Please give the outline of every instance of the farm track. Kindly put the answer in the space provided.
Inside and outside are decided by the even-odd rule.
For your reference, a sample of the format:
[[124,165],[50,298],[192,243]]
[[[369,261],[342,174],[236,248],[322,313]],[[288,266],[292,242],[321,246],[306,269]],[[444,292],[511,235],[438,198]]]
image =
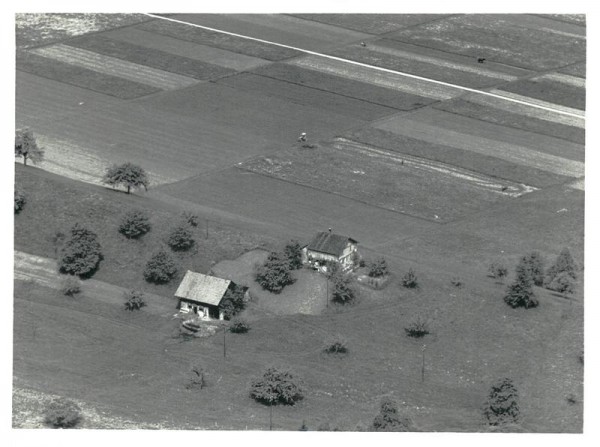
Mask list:
[[31,50],[32,53],[70,64],[77,65],[101,73],[123,78],[132,81],[141,83],[164,90],[176,89],[186,87],[200,82],[199,80],[123,60],[82,49],[62,44]]

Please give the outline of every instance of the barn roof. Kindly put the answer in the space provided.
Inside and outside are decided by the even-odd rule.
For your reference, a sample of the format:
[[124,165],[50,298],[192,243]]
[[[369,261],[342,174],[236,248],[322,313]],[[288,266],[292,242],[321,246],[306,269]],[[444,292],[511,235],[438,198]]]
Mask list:
[[190,271],[188,270],[185,275],[175,294],[176,297],[191,300],[196,302],[218,306],[222,299],[231,282],[231,281]]
[[339,257],[343,252],[349,242],[356,243],[357,241],[349,237],[328,232],[319,232],[308,245],[306,249],[313,251],[317,251],[322,253],[334,255]]

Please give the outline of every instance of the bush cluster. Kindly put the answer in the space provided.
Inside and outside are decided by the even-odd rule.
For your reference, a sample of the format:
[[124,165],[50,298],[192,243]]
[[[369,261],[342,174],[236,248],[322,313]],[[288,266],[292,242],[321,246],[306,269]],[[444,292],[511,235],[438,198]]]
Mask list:
[[77,275],[81,277],[90,277],[98,268],[99,264],[102,259],[101,247],[96,234],[77,223],[72,227],[70,239],[66,240],[61,249],[58,262],[60,272],[73,275]]
[[401,282],[402,286],[406,288],[417,288],[418,286],[418,280],[416,274],[412,268],[410,268],[408,272],[402,277]]
[[182,220],[188,225],[193,227],[197,227],[199,223],[199,219],[198,215],[197,215],[192,212],[188,211],[184,211],[181,216],[182,216]]
[[147,263],[144,270],[143,274],[146,281],[158,284],[168,283],[177,273],[177,268],[175,262],[172,258],[166,251],[161,249],[153,255]]
[[139,210],[131,210],[122,216],[119,226],[119,232],[128,238],[138,238],[148,233],[151,229],[151,225],[149,217],[145,211]]
[[271,252],[263,265],[258,268],[255,277],[256,281],[260,284],[262,288],[273,293],[281,293],[284,287],[294,283],[295,279],[291,276],[289,262],[287,258],[281,253],[275,252]]
[[54,428],[73,428],[81,422],[82,418],[80,407],[74,402],[70,400],[61,398],[57,398],[52,401],[46,406],[44,414],[44,422],[48,425]]
[[123,297],[125,301],[124,305],[125,309],[130,311],[139,310],[146,305],[143,292],[136,290],[132,290],[124,292]]
[[346,341],[339,337],[334,339],[327,342],[324,347],[323,352],[330,354],[344,354],[348,353],[348,349]]
[[428,322],[419,315],[415,320],[408,325],[405,329],[407,336],[417,338],[421,338],[430,333]]
[[547,288],[562,293],[573,293],[575,289],[575,281],[577,278],[576,265],[569,250],[565,248],[560,253],[554,263],[547,271],[544,279],[544,283]]
[[382,257],[375,259],[369,266],[369,270],[368,275],[370,277],[377,278],[382,277],[389,274],[388,267],[386,260]]
[[397,405],[395,401],[389,398],[383,398],[380,404],[380,413],[373,419],[372,428],[375,431],[398,432],[408,432],[411,428],[411,421],[406,417],[404,417],[399,414]]
[[496,261],[491,264],[488,269],[488,276],[492,277],[493,278],[502,280],[504,278],[508,275],[508,269],[505,265],[505,264],[499,261]]

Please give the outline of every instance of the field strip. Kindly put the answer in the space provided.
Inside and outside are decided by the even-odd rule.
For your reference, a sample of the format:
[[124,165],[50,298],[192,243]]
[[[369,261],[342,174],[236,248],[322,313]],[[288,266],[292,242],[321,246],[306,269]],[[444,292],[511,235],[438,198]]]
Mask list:
[[239,71],[249,70],[270,63],[270,61],[222,49],[178,39],[172,37],[151,32],[137,28],[122,28],[105,34],[112,39],[153,49],[170,53],[174,55],[188,58],[204,62]]
[[393,74],[374,72],[368,68],[362,67],[353,67],[339,61],[333,61],[313,56],[303,57],[286,63],[292,65],[352,80],[366,83],[436,100],[446,100],[462,94],[461,90],[437,86],[433,86],[423,81],[411,79],[403,79]]
[[393,133],[444,146],[448,146],[497,158],[521,165],[535,168],[539,170],[570,177],[580,177],[584,175],[584,163],[541,152],[526,147],[506,143],[478,136],[462,133],[413,120],[401,119],[377,124],[376,128],[389,131]]
[[577,109],[572,108],[565,106],[555,104],[534,98],[524,96],[514,93],[498,89],[494,89],[490,91],[498,95],[513,99],[521,103],[526,103],[535,104],[539,105],[541,109],[550,110],[551,106],[556,111],[560,111],[562,114],[576,118],[582,121],[585,120],[584,112]]
[[584,78],[574,76],[566,74],[555,72],[557,73],[550,73],[534,78],[534,79],[554,81],[568,85],[585,89],[586,85],[586,79]]
[[431,64],[436,66],[443,67],[493,78],[511,81],[518,79],[518,77],[516,76],[498,72],[476,66],[471,66],[429,56],[421,55],[403,50],[373,44],[369,44],[368,49],[375,52]]
[[518,197],[524,194],[537,190],[537,188],[522,184],[518,184],[508,181],[502,181],[471,171],[436,161],[388,151],[340,137],[336,138],[332,147],[345,153],[349,150],[355,151],[363,155],[382,159],[392,163],[401,164],[411,168],[433,173],[437,175],[443,175],[456,178],[469,183],[476,187],[511,197]]
[[79,66],[105,74],[111,75],[165,90],[175,89],[185,87],[200,82],[200,81],[180,75],[152,68],[85,50],[61,44],[37,49],[29,51],[35,54],[70,64]]
[[534,118],[583,129],[585,128],[585,122],[579,118],[577,118],[567,115],[555,114],[543,109],[538,109],[525,106],[521,104],[517,104],[504,101],[497,98],[470,94],[462,98],[463,99],[469,102],[490,107],[507,112],[515,113],[529,117]]
[[445,87],[499,98],[508,101],[527,105],[531,107],[543,109],[559,114],[569,115],[579,117],[584,120],[586,115],[578,111],[577,113],[566,111],[559,107],[553,107],[545,106],[534,102],[530,102],[499,94],[448,83],[407,73],[375,66],[321,53],[265,40],[226,31],[200,25],[171,18],[149,13],[143,13],[147,16],[162,20],[173,22],[233,36],[264,43],[301,52],[320,57],[374,70],[397,75],[434,84]]

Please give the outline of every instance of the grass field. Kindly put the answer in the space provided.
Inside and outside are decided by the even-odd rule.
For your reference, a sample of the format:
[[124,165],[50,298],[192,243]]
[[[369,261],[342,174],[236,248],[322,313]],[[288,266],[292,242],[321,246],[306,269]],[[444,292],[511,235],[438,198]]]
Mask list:
[[[40,169],[16,164],[16,183],[28,197],[24,210],[15,217],[14,376],[14,427],[40,427],[40,406],[55,394],[78,400],[85,412],[84,428],[268,429],[270,410],[247,397],[250,380],[271,364],[290,366],[303,381],[307,395],[297,406],[274,408],[274,429],[296,431],[305,420],[311,430],[326,422],[345,431],[371,424],[382,396],[392,396],[420,431],[485,431],[480,410],[492,383],[506,375],[515,381],[521,400],[522,422],[513,430],[535,432],[581,432],[583,420],[583,324],[584,120],[577,118],[348,63],[148,16],[35,16],[18,18],[16,126],[31,126],[47,156]],[[169,17],[448,81],[581,116],[585,87],[585,22],[576,16],[496,15],[183,15]],[[260,290],[252,277],[254,264],[292,238],[304,244],[327,227],[358,240],[360,252],[367,261],[385,255],[393,278],[382,291],[359,285],[354,305],[325,307],[323,277],[307,269],[295,272],[299,280],[278,296]],[[186,341],[177,337],[179,320],[173,317],[175,288],[186,269],[224,275],[251,287],[253,297],[244,314],[253,326],[247,335],[220,332]],[[541,306],[527,310],[509,308],[502,299],[520,256],[536,249],[549,263],[568,246],[580,268],[575,294],[568,298],[536,287]],[[67,232],[76,221],[98,233],[105,257],[93,278],[84,282],[82,295],[71,299],[60,294],[54,264],[56,231]],[[161,245],[184,209],[199,214],[195,248],[175,256],[181,275],[166,286],[153,286],[143,280],[145,260]],[[150,191],[130,195],[95,185],[109,164],[126,161],[140,163],[151,175]],[[140,240],[127,240],[116,231],[121,214],[135,207],[150,213],[153,229]],[[140,312],[124,312],[121,293],[132,286],[148,293],[149,306]],[[184,387],[191,367],[197,363],[207,369],[208,388],[194,392]],[[432,333],[421,340],[406,337],[404,328],[420,314],[428,319]],[[350,352],[344,356],[323,354],[324,343],[334,337],[345,338]],[[485,276],[490,263],[501,259],[511,272],[504,284]],[[420,288],[408,291],[399,280],[410,267],[416,271]],[[314,149],[302,148],[296,138],[306,131]],[[420,376],[425,343],[425,374]],[[459,277],[464,287],[450,284]]]

